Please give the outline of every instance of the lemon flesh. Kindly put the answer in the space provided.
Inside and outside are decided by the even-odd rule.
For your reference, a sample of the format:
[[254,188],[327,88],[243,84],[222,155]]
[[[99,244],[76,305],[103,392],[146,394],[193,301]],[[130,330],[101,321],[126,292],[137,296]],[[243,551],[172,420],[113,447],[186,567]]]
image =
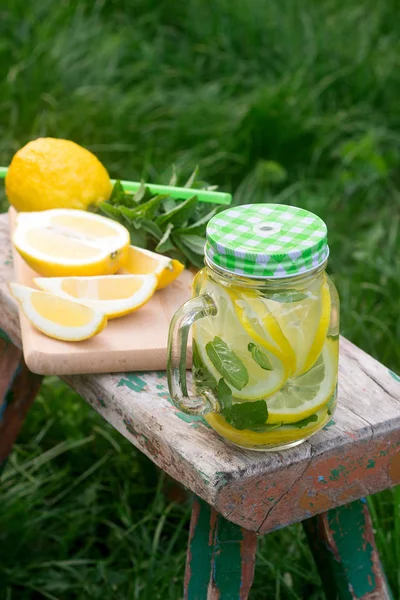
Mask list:
[[147,275],[121,275],[90,277],[37,278],[33,281],[40,289],[69,300],[81,303],[105,314],[110,319],[129,314],[137,310],[150,300],[156,288],[158,278],[153,274]]
[[157,278],[157,289],[162,289],[174,281],[184,269],[184,265],[177,260],[168,257],[142,248],[130,245],[128,250],[127,257],[123,267],[119,273],[142,274],[155,274]]
[[325,274],[323,274],[306,290],[302,290],[300,300],[287,302],[274,300],[273,298],[260,298],[258,312],[262,316],[262,306],[276,319],[285,338],[288,342],[295,357],[295,368],[293,374],[298,375],[309,370],[320,355],[325,342],[330,322],[331,304],[329,285]]
[[13,295],[18,301],[24,314],[33,325],[44,334],[52,338],[65,341],[79,341],[88,339],[101,332],[107,324],[107,316],[91,308],[47,293],[35,290],[19,284],[11,283],[10,288]]
[[291,375],[295,370],[296,366],[296,357],[294,352],[282,330],[278,321],[259,296],[255,294],[244,293],[237,290],[233,289],[228,292],[232,300],[235,312],[243,328],[252,340],[275,355],[279,357],[284,367],[285,373],[285,379]]
[[118,270],[126,257],[130,240],[128,230],[120,224],[103,216],[71,209],[55,209],[47,211],[31,213],[18,213],[16,221],[16,226],[13,236],[13,242],[16,249],[30,266],[41,275],[53,277],[64,276],[104,275],[114,273]]
[[238,389],[226,381],[227,385],[231,388],[233,396],[240,400],[256,400],[265,398],[273,394],[283,386],[285,379],[285,370],[278,351],[264,349],[271,366],[271,370],[265,370],[254,361],[248,348],[254,341],[242,326],[234,310],[231,298],[225,290],[211,281],[206,279],[200,292],[209,292],[217,307],[217,314],[213,316],[207,316],[197,321],[193,326],[193,333],[202,363],[217,381],[224,375],[215,366],[207,354],[207,344],[214,342],[216,338],[220,338],[228,345],[230,349],[244,365],[248,374],[248,382],[242,389]]
[[107,171],[97,158],[88,150],[69,140],[50,138],[39,138],[28,143],[15,154],[10,164],[6,178],[6,192],[9,202],[19,211],[27,212],[48,210],[54,208],[69,208],[86,210],[90,205],[96,205],[108,199],[111,193],[112,187]]
[[327,339],[321,354],[310,370],[297,377],[288,379],[281,390],[267,400],[268,416],[267,423],[292,423],[306,418],[328,403],[336,387],[337,381],[338,355],[338,340]]

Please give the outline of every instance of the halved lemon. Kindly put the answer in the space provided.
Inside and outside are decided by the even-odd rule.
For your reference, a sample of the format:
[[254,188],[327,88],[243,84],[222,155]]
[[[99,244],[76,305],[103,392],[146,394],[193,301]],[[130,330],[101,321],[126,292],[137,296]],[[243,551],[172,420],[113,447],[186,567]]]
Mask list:
[[328,403],[335,389],[337,382],[338,346],[338,340],[326,339],[322,352],[310,370],[297,377],[289,378],[281,389],[274,396],[267,398],[268,417],[267,424],[281,423],[291,423],[302,420],[321,409],[324,405]]
[[87,277],[47,278],[37,278],[33,281],[41,289],[66,299],[81,303],[105,314],[109,319],[119,317],[135,311],[145,304],[152,296],[156,288],[157,280],[156,275],[122,275]]
[[157,276],[157,289],[162,289],[174,281],[180,274],[185,266],[177,260],[168,257],[142,248],[130,245],[129,247],[126,260],[120,272],[121,273],[140,274],[144,275],[153,274]]
[[108,218],[83,211],[70,209],[55,209],[46,211],[25,213],[18,213],[16,220],[16,226],[13,236],[13,243],[18,251],[29,265],[38,273],[45,276],[68,276],[103,275],[115,273],[125,259],[128,249],[130,238],[128,230],[120,224]]
[[[193,334],[199,353],[202,362],[217,381],[225,375],[218,369],[210,357],[209,344],[215,344],[216,339],[225,343],[229,353],[233,354],[242,364],[248,373],[248,382],[239,389],[235,386],[225,377],[226,382],[231,389],[234,397],[241,400],[256,400],[265,398],[275,393],[285,383],[285,369],[281,359],[281,354],[273,348],[269,349],[263,348],[271,367],[269,371],[263,368],[253,359],[249,345],[254,345],[254,341],[242,326],[234,310],[232,300],[227,292],[220,286],[206,278],[201,288],[201,293],[210,293],[217,307],[217,314],[213,316],[208,316],[198,320],[193,326]],[[224,371],[234,368],[230,363],[228,357]]]
[[262,305],[275,318],[294,353],[296,360],[294,374],[298,376],[310,369],[320,355],[326,339],[330,322],[331,304],[331,299],[328,281],[324,273],[306,291],[302,291],[300,300],[290,301],[290,292],[288,296],[288,301],[276,301],[272,298],[260,298],[258,312],[262,315]]
[[10,283],[11,292],[18,301],[25,315],[34,326],[43,333],[52,338],[67,341],[81,341],[92,337],[102,331],[107,323],[107,317],[102,313],[91,308],[69,300],[15,283]]
[[317,414],[317,420],[310,423],[301,428],[293,426],[283,426],[273,430],[264,432],[258,432],[247,429],[239,430],[230,425],[221,414],[213,413],[206,414],[205,418],[211,427],[223,437],[240,446],[251,448],[257,448],[257,446],[278,446],[282,444],[287,444],[308,438],[323,426],[330,418],[327,408],[323,407]]

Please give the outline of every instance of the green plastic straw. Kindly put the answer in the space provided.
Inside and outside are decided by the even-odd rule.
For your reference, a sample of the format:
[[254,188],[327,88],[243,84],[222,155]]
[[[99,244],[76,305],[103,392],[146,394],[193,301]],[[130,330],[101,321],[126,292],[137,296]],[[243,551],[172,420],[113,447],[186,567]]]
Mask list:
[[[229,205],[232,200],[232,196],[228,193],[196,189],[145,183],[146,187],[148,187],[151,193],[158,194],[165,194],[173,198],[186,199],[196,195],[201,202],[225,205]],[[125,190],[132,192],[138,191],[142,184],[141,182],[125,181],[120,181]],[[5,178],[8,170],[8,167],[0,167],[0,179]],[[111,179],[113,186],[116,180]]]

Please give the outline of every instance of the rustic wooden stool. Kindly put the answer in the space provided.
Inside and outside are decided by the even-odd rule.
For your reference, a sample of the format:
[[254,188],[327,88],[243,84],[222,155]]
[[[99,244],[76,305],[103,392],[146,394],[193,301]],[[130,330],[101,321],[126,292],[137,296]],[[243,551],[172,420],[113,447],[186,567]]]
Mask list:
[[[135,373],[63,377],[89,404],[164,471],[195,493],[190,530],[185,580],[185,598],[189,600],[244,600],[248,597],[253,577],[257,536],[302,520],[329,599],[383,600],[392,598],[377,553],[365,496],[400,483],[400,378],[345,339],[341,339],[339,401],[335,418],[325,428],[299,447],[282,452],[262,453],[236,450],[226,445],[208,426],[202,416],[190,417],[171,405],[165,372]],[[29,372],[21,358],[18,311],[6,285],[13,275],[7,219],[6,215],[0,215],[0,464],[6,460],[42,378]]]

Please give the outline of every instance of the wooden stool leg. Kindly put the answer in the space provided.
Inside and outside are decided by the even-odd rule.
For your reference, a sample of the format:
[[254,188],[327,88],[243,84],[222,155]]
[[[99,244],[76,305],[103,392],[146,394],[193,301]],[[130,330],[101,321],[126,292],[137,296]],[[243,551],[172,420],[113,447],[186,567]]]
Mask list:
[[13,444],[21,428],[28,410],[38,391],[42,380],[40,376],[32,374],[23,363],[21,351],[14,346],[8,341],[0,337],[0,469],[4,464],[12,449]]
[[253,580],[257,537],[255,533],[245,530],[233,523],[228,521],[203,501],[195,496],[192,511],[186,566],[184,600],[247,600]]
[[365,500],[359,500],[352,503],[333,509],[304,521],[303,525],[323,583],[327,600],[393,600],[385,575],[381,566],[375,543],[370,515]]

